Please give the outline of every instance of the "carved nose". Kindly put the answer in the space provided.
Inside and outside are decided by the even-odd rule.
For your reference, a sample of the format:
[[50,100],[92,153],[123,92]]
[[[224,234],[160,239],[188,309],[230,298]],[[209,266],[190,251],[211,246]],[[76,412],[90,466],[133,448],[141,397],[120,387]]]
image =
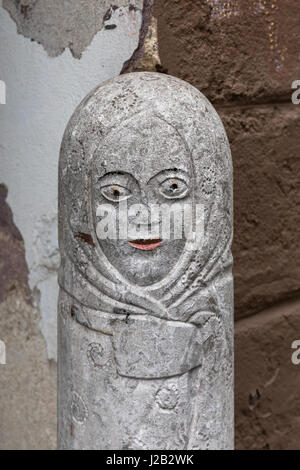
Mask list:
[[150,228],[154,225],[158,225],[160,221],[160,211],[158,205],[150,204],[152,203],[149,203],[145,204],[141,204],[141,208],[136,210],[136,212],[131,216],[129,218],[130,223],[132,223],[136,225],[140,225],[149,227]]

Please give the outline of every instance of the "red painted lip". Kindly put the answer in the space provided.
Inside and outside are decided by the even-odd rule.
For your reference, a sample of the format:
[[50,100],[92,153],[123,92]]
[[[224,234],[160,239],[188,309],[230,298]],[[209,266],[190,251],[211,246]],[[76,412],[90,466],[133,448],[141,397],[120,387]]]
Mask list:
[[140,250],[147,251],[152,250],[159,247],[161,245],[162,241],[161,239],[151,239],[147,240],[145,239],[142,239],[138,240],[130,241],[129,243],[131,246]]

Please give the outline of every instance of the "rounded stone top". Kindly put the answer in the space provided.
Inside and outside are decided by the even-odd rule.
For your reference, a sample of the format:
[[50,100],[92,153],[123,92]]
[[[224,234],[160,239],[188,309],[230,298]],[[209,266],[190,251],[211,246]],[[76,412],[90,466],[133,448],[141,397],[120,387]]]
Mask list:
[[[122,75],[106,81],[91,91],[76,109],[67,127],[63,143],[68,144],[69,138],[77,139],[81,134],[88,132],[89,141],[101,132],[102,136],[109,132],[112,128],[117,127],[135,115],[147,114],[147,116],[155,114],[166,120],[170,124],[176,127],[178,131],[182,130],[189,145],[193,147],[201,142],[203,144],[212,139],[211,132],[217,142],[218,136],[224,136],[224,128],[214,108],[202,93],[194,87],[181,79],[164,74],[148,72],[140,72]],[[202,130],[206,133],[201,135],[197,142],[193,141],[198,127],[202,121]]]

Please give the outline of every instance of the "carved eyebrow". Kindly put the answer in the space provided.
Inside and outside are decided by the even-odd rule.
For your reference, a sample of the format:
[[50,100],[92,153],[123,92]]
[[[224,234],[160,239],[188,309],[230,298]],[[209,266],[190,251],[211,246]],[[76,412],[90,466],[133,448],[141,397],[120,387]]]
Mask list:
[[155,179],[162,180],[165,178],[170,177],[170,178],[174,177],[179,177],[183,178],[187,181],[191,180],[190,179],[190,176],[187,171],[180,169],[176,168],[173,168],[169,169],[163,170],[152,177],[148,180],[148,183]]
[[99,178],[97,182],[98,183],[103,183],[107,184],[112,183],[112,185],[115,181],[114,178],[116,177],[121,178],[124,182],[132,181],[136,184],[138,184],[134,176],[129,173],[125,172],[122,172],[114,171],[115,172],[111,172],[107,173]]

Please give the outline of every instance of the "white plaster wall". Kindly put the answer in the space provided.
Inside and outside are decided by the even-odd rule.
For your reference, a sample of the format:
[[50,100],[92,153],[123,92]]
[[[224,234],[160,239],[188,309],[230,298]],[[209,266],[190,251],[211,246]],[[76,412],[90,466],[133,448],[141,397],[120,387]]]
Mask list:
[[137,46],[142,18],[141,11],[132,11],[129,16],[121,9],[116,10],[111,21],[118,27],[110,30],[102,29],[94,38],[91,44],[84,52],[80,60],[74,58],[68,49],[61,55],[55,58],[49,57],[41,45],[24,38],[16,32],[16,26],[6,11],[0,5],[0,79],[5,81],[7,90],[6,105],[0,105],[0,183],[5,183],[8,187],[8,202],[14,214],[14,221],[24,238],[26,257],[30,274],[29,281],[35,300],[39,304],[41,313],[41,330],[46,340],[49,359],[56,359],[56,321],[58,288],[56,271],[59,264],[59,255],[57,241],[57,173],[60,144],[66,124],[76,106],[90,90],[103,81],[119,74],[123,64],[130,57]]

